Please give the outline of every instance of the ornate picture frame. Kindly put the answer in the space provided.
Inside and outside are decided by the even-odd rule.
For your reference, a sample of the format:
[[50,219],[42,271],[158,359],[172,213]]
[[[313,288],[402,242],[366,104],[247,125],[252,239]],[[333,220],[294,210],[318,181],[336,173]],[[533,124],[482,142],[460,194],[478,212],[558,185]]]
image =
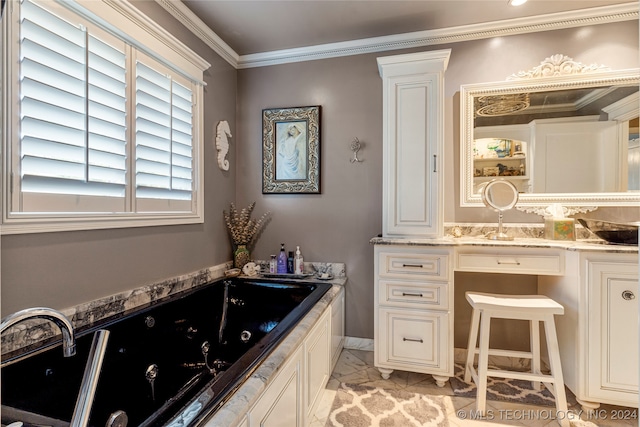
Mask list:
[[263,120],[263,194],[278,193],[297,193],[320,194],[320,106],[264,109],[262,114]]

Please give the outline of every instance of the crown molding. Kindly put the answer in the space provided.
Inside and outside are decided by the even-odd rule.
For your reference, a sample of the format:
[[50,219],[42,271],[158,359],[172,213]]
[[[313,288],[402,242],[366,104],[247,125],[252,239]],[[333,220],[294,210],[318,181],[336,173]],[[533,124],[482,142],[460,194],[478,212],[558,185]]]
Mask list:
[[180,22],[205,43],[232,66],[237,69],[239,64],[239,55],[213,31],[195,14],[181,1],[169,0],[156,0],[156,2],[175,17]]
[[637,20],[639,16],[638,2],[634,2],[586,9],[476,24],[377,37],[298,48],[279,50],[240,56],[207,26],[180,1],[164,0],[155,0],[228,62],[237,69],[243,69],[363,54],[483,39],[494,37],[522,34],[633,20]]

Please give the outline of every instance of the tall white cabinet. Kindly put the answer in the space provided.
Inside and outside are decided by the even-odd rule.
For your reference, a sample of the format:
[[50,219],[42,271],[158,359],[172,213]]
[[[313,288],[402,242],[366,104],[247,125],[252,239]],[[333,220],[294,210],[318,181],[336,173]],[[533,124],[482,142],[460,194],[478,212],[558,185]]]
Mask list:
[[440,237],[443,231],[443,188],[442,167],[444,124],[444,73],[448,64],[450,49],[382,57],[377,59],[379,71],[383,81],[383,237]]
[[398,238],[398,245],[375,245],[375,263],[374,363],[385,379],[395,370],[431,373],[441,387],[453,372],[453,318],[451,314],[451,276],[449,251],[402,244],[405,238],[437,238],[443,235],[443,196],[444,76],[451,50],[438,50],[412,54],[383,57],[377,59],[383,83],[383,238]]

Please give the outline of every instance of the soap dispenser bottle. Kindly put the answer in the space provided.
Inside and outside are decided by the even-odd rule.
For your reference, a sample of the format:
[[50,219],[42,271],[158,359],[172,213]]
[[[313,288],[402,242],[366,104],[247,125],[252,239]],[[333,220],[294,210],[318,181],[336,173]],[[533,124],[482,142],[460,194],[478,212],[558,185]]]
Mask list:
[[297,248],[294,260],[294,273],[297,274],[303,274],[304,272],[304,264],[303,257],[300,251],[300,247],[298,245]]
[[289,274],[293,274],[294,272],[294,252],[292,251],[288,251],[287,264],[287,273]]
[[277,258],[277,273],[280,274],[286,274],[287,272],[287,255],[285,251],[285,246],[283,242],[281,245],[281,250]]

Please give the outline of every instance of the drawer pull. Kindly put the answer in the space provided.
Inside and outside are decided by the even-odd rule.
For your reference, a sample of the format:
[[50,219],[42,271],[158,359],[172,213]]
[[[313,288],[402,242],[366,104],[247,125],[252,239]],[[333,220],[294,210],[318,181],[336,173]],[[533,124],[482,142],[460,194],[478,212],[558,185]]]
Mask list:
[[629,290],[626,290],[622,292],[622,298],[628,301],[631,300],[635,299],[635,296],[633,292]]
[[423,265],[421,264],[403,264],[401,265],[405,268],[423,268]]
[[403,291],[402,296],[408,296],[419,297],[423,297],[423,294],[419,293],[408,293],[404,292]]
[[423,343],[423,340],[421,339],[415,339],[407,338],[403,337],[403,341],[407,341],[414,342]]
[[497,260],[497,264],[500,265],[520,265],[520,262],[516,260],[506,261]]

